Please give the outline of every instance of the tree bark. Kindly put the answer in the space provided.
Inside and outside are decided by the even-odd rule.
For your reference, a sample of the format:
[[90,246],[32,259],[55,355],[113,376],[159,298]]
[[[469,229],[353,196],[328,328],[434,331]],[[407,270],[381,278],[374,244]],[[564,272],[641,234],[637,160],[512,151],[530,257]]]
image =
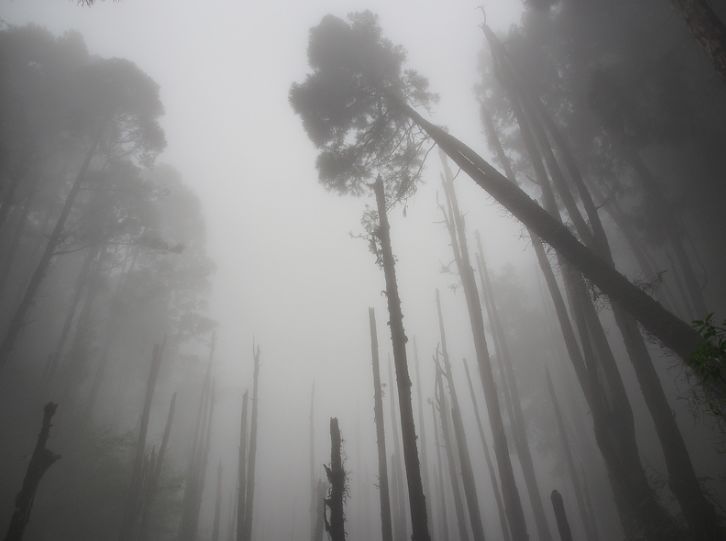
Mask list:
[[330,418],[330,424],[331,446],[331,462],[330,466],[325,466],[328,479],[331,486],[329,494],[325,501],[326,505],[330,512],[329,519],[326,513],[325,520],[325,527],[330,536],[331,541],[345,541],[346,537],[345,527],[344,504],[344,499],[346,479],[346,475],[343,468],[341,450],[342,440],[337,418]]
[[14,502],[14,510],[4,541],[21,541],[26,527],[29,521],[32,508],[41,479],[52,465],[61,457],[46,448],[50,432],[52,418],[56,412],[57,404],[49,401],[44,407],[43,419],[40,432],[24,478],[22,487]]
[[404,460],[406,471],[413,534],[412,541],[430,541],[425,498],[421,478],[421,473],[416,441],[416,434],[411,397],[411,386],[406,355],[406,338],[403,323],[403,318],[395,271],[395,262],[392,249],[382,180],[379,178],[374,185],[379,218],[378,235],[380,239],[390,321],[391,336],[394,356],[401,422]]
[[711,61],[715,70],[726,83],[726,27],[709,5],[706,0],[673,0],[673,4],[681,13],[684,18],[689,29],[696,40],[706,53]]
[[383,406],[383,400],[381,386],[377,332],[374,309],[369,307],[369,315],[374,393],[374,417],[376,429],[378,460],[378,477],[380,496],[381,536],[383,541],[392,541],[392,531],[388,477],[387,456],[386,451]]

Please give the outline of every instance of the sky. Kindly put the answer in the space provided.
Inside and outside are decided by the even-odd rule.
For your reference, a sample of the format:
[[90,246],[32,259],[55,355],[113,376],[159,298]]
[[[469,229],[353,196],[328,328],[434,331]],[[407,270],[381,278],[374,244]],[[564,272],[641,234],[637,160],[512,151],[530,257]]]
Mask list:
[[[81,32],[92,54],[130,59],[158,82],[165,109],[164,126],[169,146],[159,159],[176,167],[201,199],[206,219],[209,252],[216,265],[209,314],[220,323],[218,350],[220,398],[219,447],[234,439],[241,389],[250,385],[252,336],[262,349],[260,442],[265,451],[257,478],[266,480],[260,493],[262,507],[280,497],[284,477],[306,474],[309,392],[315,379],[318,463],[325,459],[327,417],[339,415],[351,465],[359,452],[369,452],[374,443],[367,306],[375,306],[384,362],[388,347],[383,277],[364,241],[353,237],[361,232],[360,215],[370,198],[341,197],[327,192],[317,181],[314,149],[288,102],[289,87],[308,73],[306,52],[309,29],[329,12],[339,16],[366,8],[378,13],[385,36],[408,49],[409,65],[424,75],[441,98],[430,116],[475,149],[487,154],[472,87],[480,81],[476,61],[483,47],[479,1],[394,0],[245,2],[229,0],[123,0],[82,7],[70,0],[7,0],[0,4],[0,17],[11,24],[36,23],[58,34],[71,29]],[[422,363],[429,363],[435,342],[434,288],[440,287],[455,356],[472,355],[463,295],[449,288],[456,279],[439,271],[452,259],[435,197],[440,188],[438,154],[431,153],[422,190],[403,208],[394,209],[391,218],[407,334],[417,337]],[[470,231],[480,230],[491,267],[498,272],[511,272],[531,259],[520,227],[463,175],[457,183]],[[518,22],[520,2],[486,1],[488,24],[501,31]],[[262,523],[261,538],[282,539],[274,523]],[[370,498],[352,498],[355,505],[370,505]],[[296,489],[281,495],[292,499],[299,495]],[[300,453],[291,453],[290,445],[299,445]]]

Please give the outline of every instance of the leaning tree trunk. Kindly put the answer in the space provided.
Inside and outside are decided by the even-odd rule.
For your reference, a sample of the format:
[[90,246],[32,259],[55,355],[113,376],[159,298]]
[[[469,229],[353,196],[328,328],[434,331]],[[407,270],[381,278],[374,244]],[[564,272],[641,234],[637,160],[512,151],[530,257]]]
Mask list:
[[377,332],[374,309],[369,307],[369,315],[374,393],[374,417],[376,429],[378,460],[378,479],[380,494],[381,533],[383,541],[392,541],[392,531],[389,488],[388,483],[388,471],[385,439],[383,403],[380,374]]
[[25,318],[34,301],[53,258],[56,249],[62,238],[66,222],[74,205],[76,198],[87,175],[88,168],[101,140],[103,129],[98,132],[94,141],[85,156],[78,173],[64,201],[63,206],[50,235],[40,259],[31,275],[20,302],[14,313],[0,347],[0,368],[7,363],[25,322]]
[[710,58],[714,68],[726,83],[726,27],[713,10],[706,0],[673,0],[673,4],[681,13],[684,18],[689,29],[699,44]]
[[447,346],[439,293],[437,288],[436,293],[436,302],[440,334],[442,359],[445,377],[448,385],[451,398],[451,418],[453,422],[453,432],[456,439],[462,480],[469,516],[474,541],[484,541],[484,534],[474,476],[459,402],[454,380]]
[[56,412],[57,404],[50,402],[45,405],[41,429],[37,439],[36,445],[28,466],[20,492],[16,495],[14,510],[4,541],[21,541],[26,527],[29,521],[30,515],[40,481],[49,468],[61,457],[48,450],[46,446],[50,431],[52,418]]
[[[640,462],[630,406],[602,329],[581,281],[563,262],[563,274],[580,335],[582,348],[581,352],[563,297],[549,261],[540,240],[530,231],[531,240],[554,305],[569,357],[591,411],[596,440],[606,463],[621,523],[627,534],[635,536],[645,534],[648,539],[661,539],[670,521],[659,506]],[[531,160],[542,186],[547,206],[555,220],[560,223],[549,182],[530,134],[526,121],[520,117],[523,137],[529,150]],[[501,163],[515,185],[514,174],[491,121],[483,110],[488,135]],[[611,388],[610,393],[616,392],[617,396],[608,396],[601,381],[598,365],[603,365]],[[596,338],[600,341],[600,360],[596,359],[593,344]]]
[[331,446],[331,464],[325,468],[330,485],[330,489],[329,494],[325,501],[326,507],[330,510],[329,519],[327,513],[325,516],[325,527],[330,536],[331,541],[345,541],[346,537],[345,528],[344,505],[344,500],[346,480],[346,475],[343,469],[341,447],[342,443],[340,431],[337,418],[330,418],[330,424]]
[[[489,419],[494,441],[494,447],[507,517],[513,539],[519,541],[529,538],[520,496],[516,483],[504,427],[498,395],[485,334],[483,317],[480,300],[470,259],[462,216],[454,206],[455,202],[447,190],[448,211],[444,211],[447,225],[452,240],[451,244],[465,296],[478,364],[481,382],[485,397]],[[448,180],[443,184],[446,188]]]
[[397,108],[405,114],[430,136],[449,157],[482,188],[543,240],[549,244],[580,272],[597,286],[612,300],[617,301],[637,319],[645,329],[689,364],[692,354],[702,342],[700,335],[685,322],[670,312],[578,240],[569,230],[535,202],[520,188],[511,182],[469,147],[443,130],[425,119],[404,101],[394,98],[390,98]]
[[411,541],[430,541],[425,499],[421,477],[411,396],[411,386],[406,355],[406,338],[395,270],[395,261],[391,244],[390,231],[387,216],[383,183],[379,176],[374,186],[378,210],[379,224],[377,232],[381,245],[381,250],[386,286],[387,299],[390,321],[391,336],[393,349],[400,411],[404,461],[407,480],[413,535]]
[[243,541],[249,541],[252,539],[253,507],[254,502],[255,480],[257,442],[258,422],[259,394],[259,374],[261,361],[260,358],[260,348],[254,344],[252,349],[254,362],[252,406],[251,411],[250,441],[248,462],[247,467],[247,482],[245,500],[245,506],[243,528]]

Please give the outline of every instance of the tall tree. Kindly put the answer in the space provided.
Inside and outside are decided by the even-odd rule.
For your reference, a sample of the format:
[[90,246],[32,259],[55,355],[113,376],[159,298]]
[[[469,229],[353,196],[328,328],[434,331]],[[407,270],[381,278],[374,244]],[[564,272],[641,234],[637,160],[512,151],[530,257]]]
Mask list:
[[325,501],[327,507],[330,511],[329,517],[325,515],[325,527],[330,536],[331,541],[345,541],[346,537],[345,526],[344,501],[346,486],[346,475],[343,465],[341,448],[342,444],[341,434],[337,418],[330,418],[331,458],[330,466],[325,466],[330,488],[329,494]]

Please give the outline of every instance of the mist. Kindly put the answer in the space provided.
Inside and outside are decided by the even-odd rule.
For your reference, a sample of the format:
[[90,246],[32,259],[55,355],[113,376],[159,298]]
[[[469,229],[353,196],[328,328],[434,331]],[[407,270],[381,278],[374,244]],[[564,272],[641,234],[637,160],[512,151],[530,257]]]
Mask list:
[[365,540],[402,541],[713,540],[725,538],[726,260],[723,249],[726,154],[726,12],[718,2],[580,2],[561,0],[502,2],[324,1],[261,3],[25,0],[0,4],[0,533],[6,541],[200,541]]

